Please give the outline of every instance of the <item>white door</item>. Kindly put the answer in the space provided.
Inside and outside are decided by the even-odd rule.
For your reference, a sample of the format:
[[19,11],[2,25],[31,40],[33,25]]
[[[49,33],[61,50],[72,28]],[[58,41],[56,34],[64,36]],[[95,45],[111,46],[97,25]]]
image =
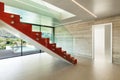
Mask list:
[[105,24],[93,25],[93,55],[94,61],[100,61],[107,62],[105,61],[109,62],[112,62],[112,24],[110,23]]

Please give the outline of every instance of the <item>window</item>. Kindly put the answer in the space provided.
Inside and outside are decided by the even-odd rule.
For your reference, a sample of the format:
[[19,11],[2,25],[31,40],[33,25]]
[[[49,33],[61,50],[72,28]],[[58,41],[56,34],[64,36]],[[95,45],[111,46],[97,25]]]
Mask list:
[[32,25],[32,31],[35,32],[40,32],[41,30],[41,26]]
[[46,38],[50,38],[50,42],[53,42],[53,28],[45,27],[41,27],[42,37]]
[[35,32],[42,32],[42,37],[45,38],[50,38],[50,42],[53,42],[53,28],[52,27],[40,26],[36,25],[38,26],[34,25],[32,27],[32,31]]

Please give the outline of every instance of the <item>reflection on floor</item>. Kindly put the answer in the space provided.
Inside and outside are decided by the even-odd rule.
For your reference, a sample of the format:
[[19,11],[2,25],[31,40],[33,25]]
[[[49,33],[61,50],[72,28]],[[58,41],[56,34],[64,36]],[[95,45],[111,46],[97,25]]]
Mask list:
[[79,63],[76,65],[71,65],[58,59],[54,58],[51,56],[45,53],[41,54],[37,54],[31,55],[20,57],[12,58],[8,59],[0,60],[0,80],[120,80],[120,65],[113,64],[102,62],[93,62],[89,59],[79,58]]

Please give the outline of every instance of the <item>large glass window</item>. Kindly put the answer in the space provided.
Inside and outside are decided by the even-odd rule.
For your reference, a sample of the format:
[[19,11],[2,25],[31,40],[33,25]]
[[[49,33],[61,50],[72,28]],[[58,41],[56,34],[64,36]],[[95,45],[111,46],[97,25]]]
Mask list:
[[10,50],[14,52],[14,53],[21,54],[21,39],[20,39],[16,37],[14,39],[12,38],[8,38],[6,42],[7,46],[6,44],[6,50]]
[[32,25],[32,31],[35,32],[41,32],[41,26]]
[[53,28],[45,27],[41,27],[42,37],[46,38],[50,38],[50,42],[53,42]]
[[[21,19],[20,21],[22,22],[34,24],[44,25],[51,26],[53,25],[53,18],[49,16],[47,16],[40,14],[35,13],[28,11],[27,11],[13,7],[7,6],[5,6],[5,11],[7,12],[16,14],[20,15]],[[45,13],[43,14],[47,14],[49,13]]]
[[22,41],[22,45],[21,43],[22,49],[22,55],[26,55],[31,54],[40,53],[40,49],[37,49],[36,47],[29,43],[25,41]]
[[[31,44],[21,39],[16,37],[13,35],[9,33],[4,30],[0,30],[0,59],[13,57],[17,57],[18,56],[31,54],[40,53],[41,51],[40,49],[36,49],[35,46],[34,46]],[[36,25],[33,25],[32,27],[32,31],[37,32],[42,32],[42,37],[45,38],[50,38],[50,42],[53,42],[53,29],[52,27],[48,27]]]
[[21,39],[20,39],[9,33],[4,30],[0,30],[0,50],[11,50],[15,52],[17,47],[20,46]]
[[[5,6],[5,11],[7,12],[16,14],[20,15],[20,21],[26,23],[32,24],[36,24],[38,25],[33,25],[32,27],[32,31],[37,32],[42,32],[42,37],[46,38],[50,38],[50,42],[53,42],[53,28],[51,27],[47,27],[49,26],[53,26],[54,19],[57,19],[57,16],[53,15],[54,16],[48,15],[47,14],[49,13],[43,12],[43,14],[39,14],[33,12],[27,11],[20,9],[8,6]],[[18,38],[11,34],[5,31],[0,31],[0,51],[2,51],[3,51],[3,54],[6,53],[7,50],[9,54],[10,53],[9,51],[13,52],[12,53],[11,55],[13,55],[17,54],[16,56],[24,55],[34,53],[39,53],[40,50],[36,49],[35,46],[34,46],[27,42]],[[44,25],[46,26],[41,26]],[[42,13],[42,11],[40,12]],[[0,52],[1,54],[2,52]]]
[[34,25],[32,27],[32,31],[35,32],[42,32],[42,37],[45,38],[50,38],[50,42],[53,42],[53,28],[52,27],[40,26],[36,25],[38,26]]
[[40,53],[40,50],[35,48],[35,46],[34,46],[29,43],[28,43],[25,41],[21,39],[16,37],[13,35],[9,33],[4,30],[0,30],[0,59],[8,58],[13,57],[17,57],[18,56],[31,54]]

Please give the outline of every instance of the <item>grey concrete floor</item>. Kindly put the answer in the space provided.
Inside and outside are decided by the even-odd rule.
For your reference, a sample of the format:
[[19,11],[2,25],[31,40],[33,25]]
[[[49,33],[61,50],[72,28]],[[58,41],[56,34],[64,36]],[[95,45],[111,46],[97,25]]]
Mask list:
[[44,54],[37,54],[31,55],[20,57],[6,59],[0,60],[0,80],[120,80],[120,65],[114,64],[103,62],[98,61],[95,62],[89,59],[81,58],[79,58],[79,63],[76,65],[72,65],[55,58],[54,58],[46,53],[42,53]]

